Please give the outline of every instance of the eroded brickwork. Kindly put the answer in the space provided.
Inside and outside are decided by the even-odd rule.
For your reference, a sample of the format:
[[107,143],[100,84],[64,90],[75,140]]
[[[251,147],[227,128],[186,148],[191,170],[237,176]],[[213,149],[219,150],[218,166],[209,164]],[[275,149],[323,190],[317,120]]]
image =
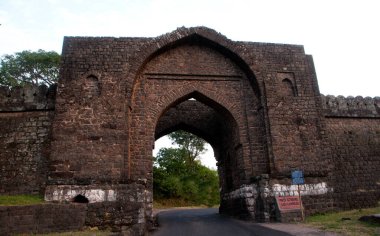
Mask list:
[[[34,186],[46,187],[45,200],[61,202],[72,201],[78,194],[89,198],[86,224],[93,226],[114,226],[121,230],[130,230],[141,235],[152,219],[152,150],[156,139],[175,130],[184,129],[202,137],[212,145],[218,163],[221,191],[221,213],[262,221],[276,220],[291,221],[300,215],[279,214],[275,205],[275,196],[298,195],[291,183],[290,172],[296,169],[303,170],[307,184],[301,188],[307,215],[342,208],[362,207],[375,204],[379,199],[379,177],[375,175],[379,167],[379,99],[326,97],[320,95],[312,58],[306,55],[302,46],[231,41],[219,33],[204,27],[178,29],[156,38],[102,38],[68,37],[64,40],[61,71],[52,125],[50,125],[53,107],[50,99],[37,99],[40,93],[18,93],[23,99],[10,99],[9,92],[2,93],[0,104],[12,110],[0,110],[1,125],[12,124],[2,133],[1,146],[10,151],[2,155],[2,168],[8,170],[2,177],[3,192],[11,192],[12,181],[3,176],[13,174],[10,164],[24,159],[13,153],[21,149],[24,141],[36,143],[50,143],[47,165],[48,169],[45,180],[41,171],[34,172],[42,182],[35,182]],[[36,161],[46,158],[42,147],[26,146],[26,156]],[[13,136],[18,142],[10,145]],[[50,94],[46,88],[41,94]],[[51,126],[52,137],[48,135]],[[24,186],[26,192],[32,190]]]
[[380,178],[379,174],[380,166],[380,98],[346,97],[322,96],[326,118],[326,129],[328,136],[328,142],[334,162],[333,174],[335,183],[334,186],[334,203],[337,208],[342,209],[362,208],[376,205],[380,198]]
[[[144,184],[149,192],[152,187],[152,163],[151,156],[155,138],[180,128],[193,132],[210,141],[216,154],[221,181],[222,212],[230,214],[246,211],[251,218],[261,215],[266,219],[273,200],[262,199],[265,206],[258,208],[246,206],[236,211],[237,203],[233,198],[222,198],[225,194],[255,182],[261,175],[269,175],[279,181],[289,181],[290,170],[301,167],[312,182],[330,184],[328,173],[331,166],[321,147],[325,141],[323,130],[323,123],[320,119],[322,111],[316,79],[311,57],[305,54],[302,46],[241,42],[233,42],[212,30],[201,28],[181,28],[172,33],[155,38],[66,38],[63,51],[63,65],[59,87],[55,121],[53,125],[52,164],[49,174],[49,183],[53,189],[55,184],[66,185],[90,184],[102,189],[101,185],[122,182],[136,182]],[[238,195],[239,201],[246,201]]]
[[38,204],[40,205],[22,206],[0,206],[0,234],[6,236],[18,234],[29,234],[45,233],[67,231],[75,231],[80,230],[84,227],[85,223],[87,207],[85,204]]
[[45,189],[48,169],[48,157],[51,134],[51,124],[53,116],[55,88],[48,89],[46,86],[32,87],[17,88],[10,90],[4,88],[0,88],[0,145],[1,149],[0,156],[0,194],[19,194],[38,193],[43,194]]

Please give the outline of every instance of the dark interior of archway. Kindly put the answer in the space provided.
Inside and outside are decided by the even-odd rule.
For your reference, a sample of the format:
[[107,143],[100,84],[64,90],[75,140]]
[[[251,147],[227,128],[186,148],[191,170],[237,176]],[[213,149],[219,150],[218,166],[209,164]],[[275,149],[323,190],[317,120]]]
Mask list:
[[213,148],[215,157],[217,161],[218,172],[220,180],[221,194],[228,192],[240,186],[240,175],[238,157],[242,155],[239,140],[239,134],[236,122],[228,110],[199,93],[194,93],[180,99],[169,107],[161,116],[157,123],[155,134],[155,140],[177,130],[183,130],[194,134],[202,138],[210,144]]

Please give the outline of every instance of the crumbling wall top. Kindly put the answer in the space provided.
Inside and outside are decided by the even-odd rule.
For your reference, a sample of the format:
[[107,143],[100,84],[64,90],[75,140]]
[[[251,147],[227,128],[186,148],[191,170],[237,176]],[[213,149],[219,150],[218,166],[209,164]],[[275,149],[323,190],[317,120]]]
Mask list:
[[322,104],[325,116],[330,117],[347,117],[370,118],[380,118],[380,97],[364,97],[360,96],[354,97],[351,96],[347,97],[342,96],[322,95]]
[[55,84],[49,87],[45,85],[35,86],[37,85],[26,85],[22,87],[15,87],[11,89],[7,87],[0,86],[0,112],[9,111],[22,111],[45,110],[49,110],[54,109],[55,104],[56,86]]

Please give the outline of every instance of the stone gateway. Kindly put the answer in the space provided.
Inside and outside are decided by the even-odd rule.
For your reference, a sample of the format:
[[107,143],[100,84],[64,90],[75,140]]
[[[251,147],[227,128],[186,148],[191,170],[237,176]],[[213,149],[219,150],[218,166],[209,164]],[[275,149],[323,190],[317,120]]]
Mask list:
[[0,136],[1,194],[10,194],[43,192],[47,201],[61,203],[66,201],[73,202],[80,197],[88,201],[84,216],[86,226],[110,226],[140,234],[150,226],[152,219],[152,182],[152,151],[156,139],[179,129],[193,133],[209,142],[214,150],[220,181],[220,213],[258,221],[280,220],[289,221],[300,216],[296,214],[279,212],[275,200],[276,196],[293,196],[297,194],[297,185],[292,185],[291,172],[302,169],[306,183],[300,187],[306,215],[331,210],[375,206],[380,199],[380,98],[344,97],[324,96],[320,94],[312,57],[305,54],[303,46],[233,41],[209,28],[181,28],[156,38],[64,37],[61,72],[57,88],[34,87],[18,88],[10,91],[4,88],[0,91]]

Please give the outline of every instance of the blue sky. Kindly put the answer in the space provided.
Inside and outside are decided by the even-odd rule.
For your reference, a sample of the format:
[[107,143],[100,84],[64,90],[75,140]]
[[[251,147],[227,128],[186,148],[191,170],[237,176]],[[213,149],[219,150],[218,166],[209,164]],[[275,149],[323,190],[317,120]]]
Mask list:
[[12,53],[19,51],[43,49],[61,52],[63,36],[95,36],[152,37],[172,31],[181,26],[206,26],[220,32],[232,40],[243,41],[283,43],[304,45],[306,53],[313,55],[321,92],[325,94],[344,95],[380,96],[380,80],[378,70],[380,66],[380,13],[380,1],[374,0],[229,0],[106,0],[0,0],[0,55]]

